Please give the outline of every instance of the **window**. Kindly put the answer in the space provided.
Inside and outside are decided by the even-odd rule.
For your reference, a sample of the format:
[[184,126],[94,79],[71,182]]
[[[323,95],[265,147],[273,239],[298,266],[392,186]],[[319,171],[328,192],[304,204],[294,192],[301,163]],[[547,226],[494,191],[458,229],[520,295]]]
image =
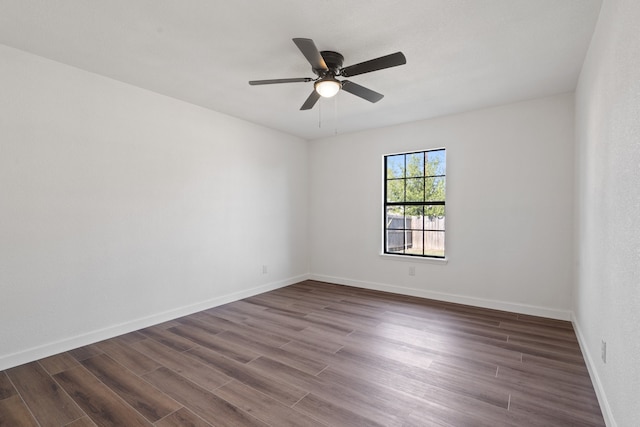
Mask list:
[[445,193],[446,155],[445,148],[425,151],[388,155],[384,157],[384,253],[420,257],[445,258]]

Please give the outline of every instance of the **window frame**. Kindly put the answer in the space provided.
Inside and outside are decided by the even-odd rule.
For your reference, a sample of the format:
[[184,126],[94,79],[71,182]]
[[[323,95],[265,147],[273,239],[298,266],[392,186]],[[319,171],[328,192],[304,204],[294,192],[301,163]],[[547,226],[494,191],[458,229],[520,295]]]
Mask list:
[[[422,215],[423,221],[421,229],[407,228],[406,221],[406,217],[401,221],[403,224],[402,228],[389,228],[387,223],[388,217],[388,207],[393,206],[419,206],[425,208],[431,206],[442,206],[445,212],[446,218],[446,166],[447,162],[446,155],[446,147],[435,148],[387,154],[383,155],[383,192],[382,215],[383,213],[382,230],[382,255],[408,259],[442,261],[446,261],[446,225],[441,229],[429,229],[425,228],[424,220],[425,216]],[[407,179],[423,178],[423,180],[441,178],[444,180],[444,196],[443,200],[428,201],[423,199],[422,201],[406,201],[406,197]],[[419,154],[425,156],[428,152],[444,151],[444,173],[437,175],[426,175],[426,166],[424,157],[422,160],[423,168],[423,175],[418,177],[407,175],[407,159],[410,155]],[[420,231],[423,235],[423,239],[422,254],[411,253],[392,251],[388,250],[388,230],[396,230],[403,233],[403,244],[405,252],[407,247],[406,238],[407,232]],[[425,254],[424,241],[426,232],[441,232],[443,236],[443,255]],[[400,178],[388,178],[387,173],[388,159],[394,156],[404,156],[404,167],[403,165],[404,176]],[[404,200],[400,202],[388,202],[388,196],[389,180],[404,180]]]

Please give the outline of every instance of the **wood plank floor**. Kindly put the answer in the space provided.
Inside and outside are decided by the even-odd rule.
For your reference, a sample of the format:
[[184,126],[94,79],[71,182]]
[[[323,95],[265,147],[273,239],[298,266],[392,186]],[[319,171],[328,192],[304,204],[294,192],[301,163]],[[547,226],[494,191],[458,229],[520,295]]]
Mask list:
[[307,281],[0,372],[0,426],[274,426],[601,426],[605,425],[571,323],[311,281]]

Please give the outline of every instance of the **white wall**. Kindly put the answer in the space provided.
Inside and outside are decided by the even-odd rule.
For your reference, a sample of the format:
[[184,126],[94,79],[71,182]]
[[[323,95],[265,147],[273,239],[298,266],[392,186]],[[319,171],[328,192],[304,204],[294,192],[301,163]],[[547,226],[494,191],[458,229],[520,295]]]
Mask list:
[[[334,137],[310,143],[310,220],[310,272],[315,279],[566,319],[570,318],[573,248],[573,94],[565,94],[552,97],[370,131]],[[447,147],[447,221],[446,246],[447,264],[391,259],[380,256],[382,243],[382,158],[384,154],[433,148]],[[410,265],[415,266],[415,277],[408,274]]]
[[[605,0],[592,42],[580,78],[576,94],[577,188],[577,268],[574,298],[575,322],[608,425],[637,426],[640,419],[640,110],[640,4],[637,0]],[[607,364],[601,360],[601,340],[607,341]]]
[[[307,146],[303,140],[0,45],[0,370],[24,362],[224,302],[301,280],[307,272]],[[262,265],[268,265],[268,274],[262,274]]]

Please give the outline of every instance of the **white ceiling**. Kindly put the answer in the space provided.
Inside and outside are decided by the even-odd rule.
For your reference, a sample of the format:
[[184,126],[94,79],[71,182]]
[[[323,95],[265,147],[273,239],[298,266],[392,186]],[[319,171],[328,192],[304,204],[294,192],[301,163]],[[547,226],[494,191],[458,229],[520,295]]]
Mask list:
[[[166,95],[308,139],[412,121],[574,90],[599,12],[601,0],[273,0],[269,1],[249,0],[0,0],[0,43]],[[386,95],[375,105],[342,91],[334,99],[322,99],[311,111],[298,111],[312,89],[312,82],[249,87],[248,80],[314,76],[303,55],[290,39],[295,37],[312,38],[320,50],[334,50],[344,54],[346,66],[401,50],[407,58],[407,65],[353,77],[349,79]]]

